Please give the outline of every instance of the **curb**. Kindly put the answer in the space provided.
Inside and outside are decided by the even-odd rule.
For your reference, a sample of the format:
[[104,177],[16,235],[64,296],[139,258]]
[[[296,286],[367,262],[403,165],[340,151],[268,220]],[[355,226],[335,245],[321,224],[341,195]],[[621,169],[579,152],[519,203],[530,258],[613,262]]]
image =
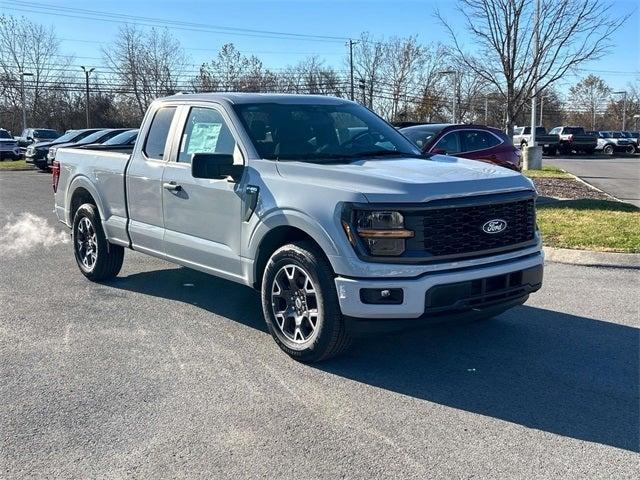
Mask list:
[[599,252],[548,247],[543,247],[546,262],[578,265],[582,266],[605,267],[635,269],[640,269],[640,254],[634,253],[621,253]]
[[23,168],[17,167],[15,168],[0,168],[0,172],[4,172],[9,171],[13,172],[20,171],[36,171],[36,169],[34,168]]

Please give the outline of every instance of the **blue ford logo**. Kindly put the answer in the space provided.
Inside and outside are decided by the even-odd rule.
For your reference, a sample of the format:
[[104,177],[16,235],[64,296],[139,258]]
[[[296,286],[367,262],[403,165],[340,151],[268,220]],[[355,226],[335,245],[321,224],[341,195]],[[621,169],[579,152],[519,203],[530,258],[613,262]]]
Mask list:
[[483,224],[482,229],[485,233],[491,234],[495,234],[504,231],[507,227],[507,221],[500,219],[492,219]]

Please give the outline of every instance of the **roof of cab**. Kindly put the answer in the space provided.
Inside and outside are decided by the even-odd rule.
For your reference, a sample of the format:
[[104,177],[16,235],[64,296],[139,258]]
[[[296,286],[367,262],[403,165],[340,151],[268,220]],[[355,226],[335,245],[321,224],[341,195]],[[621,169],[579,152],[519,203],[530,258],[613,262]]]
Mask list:
[[351,103],[347,100],[330,96],[302,94],[288,94],[256,93],[222,92],[219,93],[177,94],[159,99],[160,102],[169,101],[196,101],[205,102],[209,101],[220,102],[227,102],[233,104],[266,103],[297,104],[322,104],[331,105]]

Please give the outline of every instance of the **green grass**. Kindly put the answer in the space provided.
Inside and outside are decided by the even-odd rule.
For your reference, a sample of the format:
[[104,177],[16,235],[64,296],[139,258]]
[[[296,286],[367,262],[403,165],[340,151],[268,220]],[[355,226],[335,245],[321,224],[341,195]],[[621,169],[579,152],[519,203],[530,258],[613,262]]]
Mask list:
[[537,206],[537,221],[542,233],[545,245],[553,247],[586,250],[634,253],[640,252],[640,209],[630,204],[616,201],[581,199],[576,200],[564,200]]
[[541,170],[522,170],[524,175],[530,178],[573,178],[572,176],[563,170],[551,165],[543,166]]
[[12,161],[8,160],[0,161],[0,170],[4,170],[19,169],[30,170],[34,168],[31,165],[27,164],[23,158],[22,160],[16,160]]

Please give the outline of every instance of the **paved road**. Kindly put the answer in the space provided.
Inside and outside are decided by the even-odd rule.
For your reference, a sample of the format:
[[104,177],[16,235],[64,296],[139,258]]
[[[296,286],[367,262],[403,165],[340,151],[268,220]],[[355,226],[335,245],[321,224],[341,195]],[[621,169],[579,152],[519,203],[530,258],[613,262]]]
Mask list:
[[639,440],[638,271],[547,265],[545,287],[525,305],[485,323],[433,327],[428,330],[359,341],[346,357],[315,366],[299,365],[280,352],[267,334],[260,315],[258,297],[252,290],[128,251],[121,276],[104,286],[87,282],[75,268],[67,238],[52,219],[49,176],[31,173],[0,173],[0,343],[0,478],[124,478],[228,477],[239,478],[637,478]]
[[617,198],[640,207],[640,156],[630,157],[602,158],[586,157],[576,155],[575,157],[549,158],[545,157],[543,163],[552,164],[564,169]]

